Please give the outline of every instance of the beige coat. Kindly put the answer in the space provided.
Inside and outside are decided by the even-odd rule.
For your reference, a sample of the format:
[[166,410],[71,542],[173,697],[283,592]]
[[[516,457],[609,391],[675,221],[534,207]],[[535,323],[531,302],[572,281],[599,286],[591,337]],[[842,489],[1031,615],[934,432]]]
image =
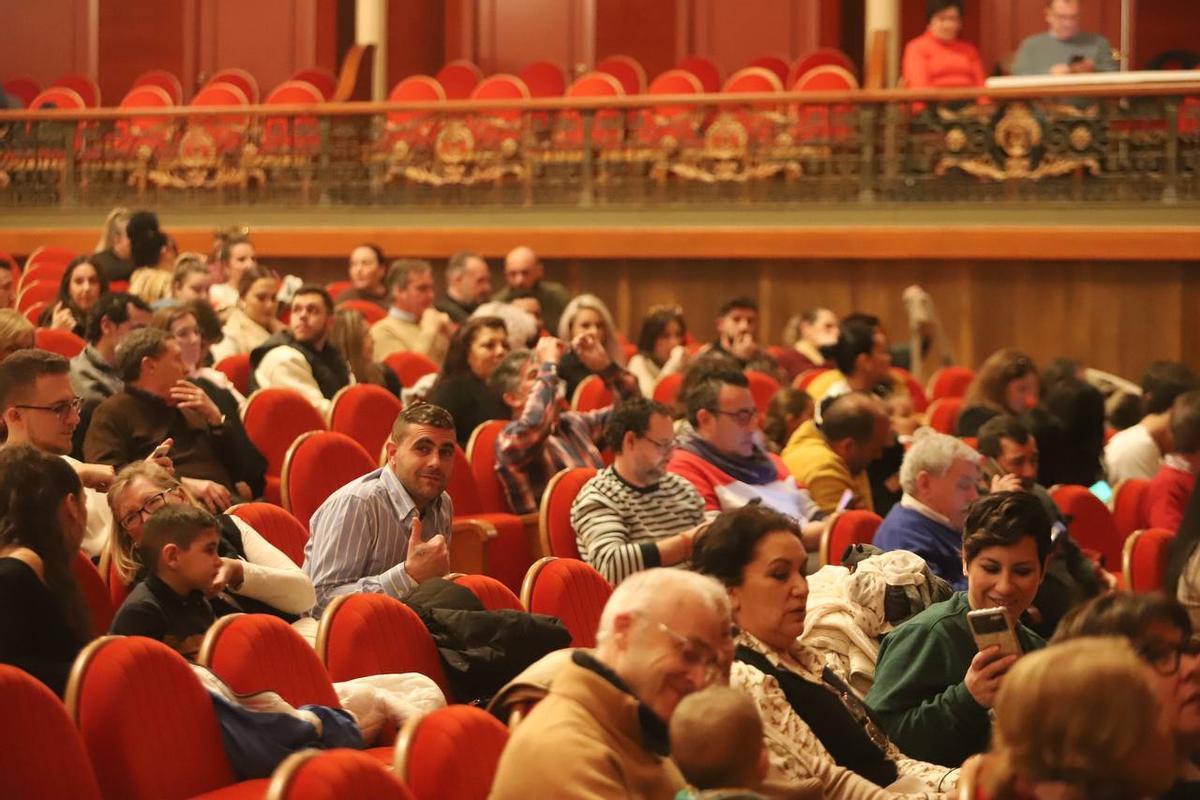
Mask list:
[[423,327],[417,322],[401,319],[390,315],[372,325],[370,332],[374,345],[374,359],[380,362],[393,353],[401,351],[414,351],[426,356],[440,366],[444,360],[450,340],[437,328]]

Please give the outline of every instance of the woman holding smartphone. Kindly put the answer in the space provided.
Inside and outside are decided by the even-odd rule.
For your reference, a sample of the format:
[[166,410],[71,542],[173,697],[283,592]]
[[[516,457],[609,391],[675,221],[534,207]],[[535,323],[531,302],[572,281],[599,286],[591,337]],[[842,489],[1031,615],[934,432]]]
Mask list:
[[[987,748],[991,730],[990,711],[1004,676],[1020,656],[1001,652],[1007,648],[992,643],[980,648],[967,619],[970,611],[1001,608],[1020,652],[1043,648],[1045,641],[1018,621],[1036,597],[1051,551],[1050,520],[1037,497],[1025,492],[998,492],[977,500],[968,511],[963,533],[963,556],[968,589],[928,608],[884,637],[876,665],[875,682],[866,699],[892,740],[909,756],[952,767]],[[995,633],[982,640],[993,641]]]

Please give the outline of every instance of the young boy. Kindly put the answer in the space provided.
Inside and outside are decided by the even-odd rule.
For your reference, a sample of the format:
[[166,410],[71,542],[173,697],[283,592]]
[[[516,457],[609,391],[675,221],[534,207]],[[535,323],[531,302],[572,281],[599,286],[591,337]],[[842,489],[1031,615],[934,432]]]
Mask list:
[[669,727],[671,756],[691,786],[677,794],[676,800],[758,800],[763,797],[755,791],[766,777],[768,762],[761,720],[751,698],[736,690],[721,686],[714,686],[687,696],[681,701],[672,715]]
[[144,636],[164,642],[190,660],[194,660],[207,630],[216,618],[205,594],[216,578],[222,562],[218,554],[218,532],[216,519],[205,511],[186,505],[168,505],[155,512],[144,524],[140,552],[147,569],[147,578],[137,585],[118,610],[111,628],[112,634]]

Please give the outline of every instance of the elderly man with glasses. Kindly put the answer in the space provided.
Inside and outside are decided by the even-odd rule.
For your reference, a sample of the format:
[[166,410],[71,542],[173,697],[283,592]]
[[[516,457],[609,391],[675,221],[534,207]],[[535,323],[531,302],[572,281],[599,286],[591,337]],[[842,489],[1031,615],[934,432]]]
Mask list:
[[612,410],[605,431],[605,439],[615,454],[614,462],[585,484],[571,507],[571,519],[581,557],[615,585],[634,573],[648,568],[681,564],[689,558],[693,539],[705,519],[703,501],[693,486],[684,479],[665,470],[675,446],[671,412],[665,405],[638,397],[625,401]]
[[667,723],[681,699],[715,682],[726,682],[732,651],[729,599],[723,587],[714,579],[683,570],[650,569],[633,575],[616,587],[601,615],[595,651],[573,651],[556,673],[547,694],[528,718],[517,727],[502,754],[490,796],[491,800],[544,797],[569,798],[671,798],[685,785],[683,777],[669,757]]

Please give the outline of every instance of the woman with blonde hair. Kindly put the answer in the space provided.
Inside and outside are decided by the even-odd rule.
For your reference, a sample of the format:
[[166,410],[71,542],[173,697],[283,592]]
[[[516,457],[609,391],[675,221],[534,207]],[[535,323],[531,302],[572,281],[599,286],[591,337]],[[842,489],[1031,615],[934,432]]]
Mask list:
[[12,309],[0,309],[0,361],[17,350],[35,347],[34,334],[34,327],[24,315]]
[[994,353],[983,362],[967,390],[957,425],[957,435],[974,437],[983,423],[997,415],[1019,415],[1029,412],[1037,405],[1040,394],[1040,383],[1037,367],[1031,358],[1014,349],[1004,348]]
[[[559,322],[557,335],[564,343],[571,344],[578,337],[585,334],[595,335],[607,352],[613,364],[623,368],[626,361],[611,314],[606,305],[596,295],[585,294],[575,297],[565,308]],[[571,398],[580,382],[592,373],[573,352],[569,351],[562,358],[558,366],[558,375],[565,381],[567,399]]]
[[[212,587],[210,596],[217,614],[238,612],[269,613],[291,620],[315,605],[315,593],[310,579],[294,562],[245,522],[234,515],[221,514],[217,516],[220,538],[219,549],[222,565]],[[117,577],[124,585],[131,586],[145,577],[145,568],[138,550],[144,523],[154,511],[171,504],[187,504],[203,508],[176,479],[160,466],[151,462],[134,462],[119,472],[108,492],[108,500],[113,516],[113,524],[105,555]]]
[[279,305],[277,298],[280,287],[280,278],[276,272],[264,266],[257,265],[244,270],[239,285],[239,301],[222,326],[223,339],[212,347],[212,358],[217,362],[231,355],[249,353],[272,336],[287,327],[277,317]]
[[92,257],[92,263],[102,270],[109,280],[130,280],[133,270],[131,242],[127,234],[127,226],[132,215],[131,210],[125,207],[116,207],[111,210],[105,220],[103,232]]
[[333,345],[348,363],[356,382],[382,386],[399,398],[402,387],[396,374],[385,364],[374,361],[374,342],[369,334],[370,326],[361,312],[351,309],[342,309],[335,313],[334,325],[329,337],[329,343]]
[[1170,788],[1175,772],[1175,743],[1170,729],[1170,711],[1160,703],[1147,667],[1127,639],[1115,637],[1086,637],[1062,643],[1020,658],[1006,675],[994,705],[993,746],[978,768],[977,780],[993,800],[1137,800],[1158,795]]

